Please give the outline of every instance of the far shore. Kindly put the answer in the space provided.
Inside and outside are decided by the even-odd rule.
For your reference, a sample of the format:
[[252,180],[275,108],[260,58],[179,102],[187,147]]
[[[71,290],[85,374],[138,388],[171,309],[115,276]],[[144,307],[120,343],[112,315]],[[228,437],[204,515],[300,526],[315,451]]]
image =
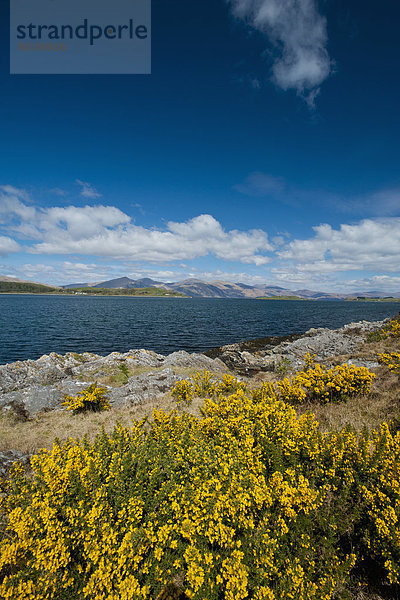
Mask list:
[[[383,302],[396,303],[400,302],[400,298],[395,297],[379,298],[339,298],[335,299],[329,298],[306,298],[290,296],[250,297],[213,297],[205,296],[200,298],[220,300],[240,299],[243,300],[269,300],[290,301],[313,302],[317,301],[332,302],[344,301],[347,302]],[[0,296],[7,295],[43,296],[49,296],[72,297],[80,296],[93,297],[118,297],[141,298],[164,298],[187,299],[191,299],[191,296],[162,294],[158,295],[142,294],[144,295],[122,294],[121,293],[111,294],[70,293],[56,292],[4,292],[0,291]]]
[[19,295],[42,296],[49,296],[72,297],[80,296],[95,297],[118,297],[141,298],[165,298],[188,299],[190,296],[182,296],[163,294],[165,295],[151,295],[115,294],[85,294],[63,293],[51,292],[47,293],[17,292],[0,292],[0,295]]

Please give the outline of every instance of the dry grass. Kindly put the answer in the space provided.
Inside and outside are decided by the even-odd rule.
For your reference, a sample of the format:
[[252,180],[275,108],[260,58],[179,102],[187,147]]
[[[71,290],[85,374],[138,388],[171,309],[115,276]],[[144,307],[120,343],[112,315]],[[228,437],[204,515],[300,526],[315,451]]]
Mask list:
[[[375,369],[376,377],[371,387],[371,393],[366,396],[358,396],[348,399],[345,403],[321,405],[312,404],[304,405],[298,408],[298,415],[307,412],[312,412],[316,417],[322,431],[332,431],[339,430],[349,424],[359,432],[365,427],[370,431],[379,427],[380,423],[384,421],[390,423],[394,429],[400,429],[400,381],[398,375],[389,372],[387,368],[382,366]],[[400,350],[400,340],[395,338],[386,338],[386,339],[363,344],[355,354],[334,357],[328,361],[330,365],[339,364],[354,359],[377,361],[377,353],[395,352]]]
[[[57,410],[40,414],[34,419],[24,422],[19,421],[11,414],[0,414],[0,451],[15,450],[25,453],[34,453],[43,448],[51,448],[56,437],[62,442],[70,438],[80,438],[86,435],[92,439],[104,428],[106,432],[111,432],[117,423],[130,427],[136,421],[146,418],[151,422],[154,409],[161,410],[168,412],[172,410],[179,410],[175,401],[168,393],[133,406],[116,407],[109,411],[97,413],[93,412],[83,413],[75,415],[65,410]],[[202,399],[194,399],[192,405],[185,411],[198,416],[200,415],[200,408],[203,403]]]

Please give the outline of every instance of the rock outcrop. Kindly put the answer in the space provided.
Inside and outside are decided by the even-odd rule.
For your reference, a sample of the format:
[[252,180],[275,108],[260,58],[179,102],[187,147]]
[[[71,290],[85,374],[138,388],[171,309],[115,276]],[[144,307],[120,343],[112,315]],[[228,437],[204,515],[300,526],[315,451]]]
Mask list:
[[[165,356],[144,349],[124,353],[114,352],[105,357],[88,353],[81,354],[71,353],[64,355],[53,353],[46,355],[35,361],[31,360],[17,362],[0,366],[0,410],[13,412],[18,419],[25,420],[40,412],[63,408],[61,404],[66,394],[74,396],[92,382],[99,381],[108,388],[108,397],[112,405],[133,404],[169,391],[177,381],[189,372],[206,369],[218,373],[226,371],[227,367],[222,361],[199,354],[191,354],[181,351]],[[101,380],[107,379],[114,380],[108,385]]]
[[[352,353],[364,342],[368,333],[378,330],[386,321],[375,322],[362,321],[355,323],[351,323],[335,330],[324,328],[312,328],[302,335],[296,335],[283,338],[269,338],[228,345],[206,353],[210,356],[221,359],[230,369],[245,375],[250,375],[264,371],[276,371],[281,364],[287,364],[289,368],[297,369],[302,367],[304,355],[308,352],[316,355],[315,361],[323,361],[328,358],[335,356]],[[369,363],[364,366],[375,367],[378,363]]]

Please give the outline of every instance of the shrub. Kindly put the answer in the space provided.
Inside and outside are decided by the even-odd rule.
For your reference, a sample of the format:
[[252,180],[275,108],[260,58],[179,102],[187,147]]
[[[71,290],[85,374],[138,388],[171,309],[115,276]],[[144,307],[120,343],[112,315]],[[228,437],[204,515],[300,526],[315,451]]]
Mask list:
[[118,365],[118,368],[121,373],[123,377],[124,383],[125,383],[128,381],[129,377],[129,370],[127,365],[125,364],[127,363],[120,363],[122,364]]
[[310,369],[314,367],[315,363],[316,354],[312,354],[311,356],[310,352],[307,352],[304,356],[304,369]]
[[171,394],[175,399],[178,404],[190,405],[193,399],[193,385],[190,381],[186,380],[179,380],[176,384],[171,390]]
[[181,380],[172,388],[171,393],[178,403],[189,405],[191,403],[194,396],[202,398],[217,396],[221,394],[228,394],[240,390],[246,390],[246,383],[241,382],[235,377],[228,374],[224,374],[221,380],[207,370],[202,373],[196,373],[188,380]]
[[[313,367],[296,374],[292,381],[292,386],[300,388],[306,392],[305,397],[309,400],[323,403],[334,402],[341,402],[347,398],[356,395],[364,395],[369,393],[371,384],[376,375],[371,372],[365,367],[358,367],[345,364],[329,369],[318,364]],[[299,394],[299,403],[304,401],[303,395]]]
[[400,317],[396,317],[392,319],[391,319],[387,325],[383,328],[387,335],[391,337],[398,338],[400,337]]
[[[376,375],[366,368],[343,364],[330,369],[314,363],[315,355],[305,355],[305,365],[315,365],[297,373],[290,379],[286,377],[282,380],[263,384],[257,389],[252,391],[252,399],[279,399],[293,405],[298,405],[308,401],[324,403],[333,402],[343,402],[349,397],[356,395],[364,395],[369,393],[371,384]],[[190,380],[180,380],[171,391],[178,403],[190,404],[194,396],[213,398],[221,394],[225,395],[231,393],[246,391],[246,384],[226,373],[220,381],[207,371],[203,374],[196,373]]]
[[203,418],[154,411],[154,422],[149,428],[138,422],[129,430],[119,426],[109,436],[103,432],[94,442],[70,440],[32,458],[32,475],[27,476],[20,465],[15,468],[0,501],[0,510],[7,529],[0,544],[0,597],[18,600],[84,600],[154,600],[167,590],[195,600],[326,600],[340,598],[347,581],[367,564],[378,585],[377,572],[393,585],[399,584],[400,540],[397,527],[400,516],[400,434],[393,435],[386,424],[371,435],[364,433],[360,438],[349,428],[337,433],[321,435],[311,414],[297,418],[294,409],[279,400],[252,398],[241,389],[231,396],[205,400]]
[[275,365],[275,369],[274,369],[277,374],[282,377],[284,376],[290,371],[291,367],[291,361],[286,357],[282,357],[282,359],[278,361]]
[[398,373],[400,376],[400,353],[382,353],[378,355],[378,359],[379,363],[386,365],[391,372]]
[[107,391],[105,388],[97,385],[97,383],[93,383],[87,388],[78,393],[75,397],[65,395],[65,401],[61,404],[67,407],[67,410],[72,410],[74,414],[88,411],[92,411],[96,412],[106,410],[110,410],[110,405],[105,395]]

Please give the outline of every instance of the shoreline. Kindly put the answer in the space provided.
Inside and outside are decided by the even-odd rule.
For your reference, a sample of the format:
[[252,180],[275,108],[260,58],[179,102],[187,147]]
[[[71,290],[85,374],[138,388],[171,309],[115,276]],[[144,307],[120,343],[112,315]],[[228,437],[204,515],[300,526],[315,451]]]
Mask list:
[[326,327],[310,328],[303,332],[298,332],[282,335],[275,335],[249,339],[230,343],[212,347],[203,351],[197,351],[191,352],[181,349],[176,350],[167,354],[163,354],[147,348],[138,348],[130,349],[124,352],[114,350],[105,354],[98,354],[89,350],[80,352],[72,351],[61,353],[54,350],[44,354],[36,359],[26,358],[0,364],[0,368],[16,364],[30,363],[39,361],[45,357],[55,356],[62,357],[71,355],[78,356],[95,356],[101,359],[104,359],[112,355],[126,356],[130,353],[142,352],[151,355],[167,358],[172,355],[183,354],[190,356],[203,356],[212,360],[219,357],[221,353],[227,350],[246,354],[254,354],[275,352],[278,347],[282,346],[286,347],[303,340],[309,340],[317,336],[331,335],[337,335],[344,332],[348,336],[355,334],[367,333],[376,330],[392,317],[383,320],[350,322],[338,328],[333,329]]
[[119,294],[89,294],[85,293],[39,292],[0,292],[0,296],[41,296],[74,297],[78,296],[95,297],[119,297],[142,298],[166,298],[187,299],[226,300],[264,300],[271,301],[292,302],[296,301],[307,302],[322,302],[326,303],[347,302],[367,303],[371,302],[380,303],[400,303],[400,297],[370,298],[313,298],[291,297],[282,297],[278,296],[268,297],[231,297],[193,296],[162,294],[149,295]]
[[201,350],[186,350],[180,347],[167,353],[162,352],[146,347],[142,347],[126,350],[116,350],[106,351],[101,354],[90,349],[77,352],[75,349],[63,351],[49,350],[36,358],[21,358],[0,363],[0,368],[18,363],[35,362],[46,356],[56,355],[61,357],[69,355],[92,355],[101,358],[105,358],[112,354],[125,355],[131,352],[145,352],[160,356],[168,357],[179,352],[194,356],[204,356],[211,359],[218,358],[224,351],[258,355],[259,353],[270,352],[281,345],[291,344],[303,339],[307,339],[313,335],[309,332],[338,332],[353,327],[360,327],[374,329],[378,328],[381,324],[395,316],[395,314],[383,320],[369,321],[365,320],[357,322],[346,323],[342,326],[334,329],[327,327],[310,328],[302,332],[298,332],[245,339],[246,340],[235,341]]
[[19,292],[0,292],[0,295],[12,296],[16,295],[21,296],[46,296],[69,297],[83,296],[90,297],[120,297],[143,298],[167,298],[186,299],[191,298],[188,296],[179,296],[164,294],[166,295],[145,295],[123,294],[90,294],[56,293],[51,293],[53,292],[45,293]]

